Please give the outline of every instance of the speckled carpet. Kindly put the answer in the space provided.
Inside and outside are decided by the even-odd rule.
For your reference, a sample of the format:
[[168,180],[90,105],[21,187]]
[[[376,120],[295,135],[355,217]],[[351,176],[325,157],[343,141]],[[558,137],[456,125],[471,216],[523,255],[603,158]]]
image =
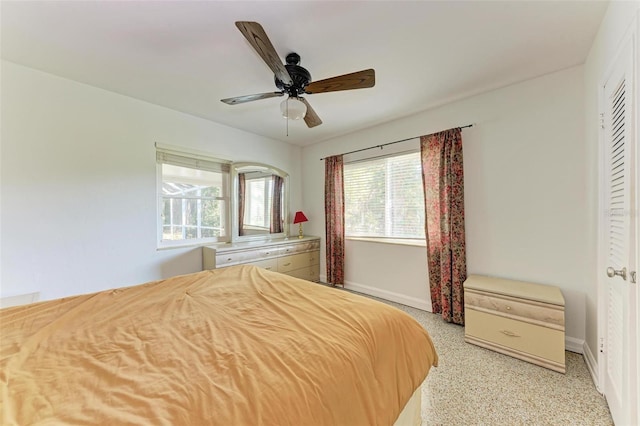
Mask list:
[[613,425],[605,400],[596,390],[582,355],[566,352],[567,371],[565,375],[464,342],[464,328],[444,322],[440,316],[409,307],[381,300],[399,308],[416,318],[430,333],[439,356],[439,367],[431,369],[422,389],[422,425]]

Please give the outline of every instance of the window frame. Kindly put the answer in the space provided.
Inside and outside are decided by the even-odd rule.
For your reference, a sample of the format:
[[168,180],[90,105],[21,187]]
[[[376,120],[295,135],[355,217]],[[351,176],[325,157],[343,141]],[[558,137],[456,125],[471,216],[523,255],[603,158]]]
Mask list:
[[[232,238],[231,213],[231,161],[213,157],[205,153],[164,145],[156,144],[156,216],[157,220],[156,227],[156,245],[158,250],[195,246],[202,246],[220,243],[229,243]],[[221,212],[221,222],[224,226],[225,236],[169,240],[163,239],[164,229],[163,213],[164,209],[163,202],[165,198],[172,198],[206,200],[223,200],[225,205]],[[164,178],[163,173],[163,164],[209,172],[218,172],[222,174],[222,197],[166,197],[163,193]]]

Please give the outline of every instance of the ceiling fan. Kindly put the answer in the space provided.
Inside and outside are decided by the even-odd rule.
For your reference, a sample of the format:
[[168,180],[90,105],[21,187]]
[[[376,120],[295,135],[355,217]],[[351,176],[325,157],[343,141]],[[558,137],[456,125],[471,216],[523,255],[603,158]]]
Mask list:
[[256,22],[239,21],[235,24],[241,32],[264,61],[275,74],[275,84],[279,91],[234,97],[220,100],[226,104],[233,105],[263,99],[288,95],[288,98],[280,104],[283,116],[290,119],[298,119],[303,118],[309,128],[322,124],[321,120],[302,94],[312,94],[354,89],[369,88],[375,86],[375,73],[374,69],[369,69],[312,82],[310,73],[306,69],[299,65],[300,57],[297,53],[289,53],[286,58],[286,65],[283,65],[277,53],[261,25]]

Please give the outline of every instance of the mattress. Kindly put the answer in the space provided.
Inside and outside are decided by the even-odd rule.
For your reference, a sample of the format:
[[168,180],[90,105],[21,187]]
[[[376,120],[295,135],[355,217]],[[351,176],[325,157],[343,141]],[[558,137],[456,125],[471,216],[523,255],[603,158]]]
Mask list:
[[427,331],[406,313],[372,299],[246,265],[196,273],[134,286],[0,310],[0,411],[3,425],[46,424],[269,425],[392,425],[438,358]]

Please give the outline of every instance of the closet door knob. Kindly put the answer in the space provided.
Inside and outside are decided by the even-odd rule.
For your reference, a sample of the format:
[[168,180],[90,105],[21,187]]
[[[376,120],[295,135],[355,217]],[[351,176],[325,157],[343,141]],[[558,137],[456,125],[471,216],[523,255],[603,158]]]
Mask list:
[[627,280],[627,271],[626,267],[624,267],[620,270],[616,270],[612,267],[608,267],[606,270],[607,276],[611,278],[616,276],[620,276],[623,280]]

